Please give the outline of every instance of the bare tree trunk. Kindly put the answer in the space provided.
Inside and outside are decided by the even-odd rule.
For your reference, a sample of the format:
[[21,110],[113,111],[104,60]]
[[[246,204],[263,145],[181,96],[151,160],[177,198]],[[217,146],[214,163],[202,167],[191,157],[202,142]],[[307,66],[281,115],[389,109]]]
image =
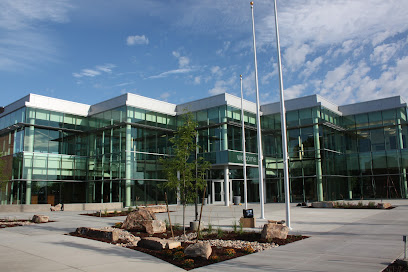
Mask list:
[[183,186],[184,184],[183,191],[184,196],[183,199],[183,232],[184,236],[186,236],[185,223],[185,217],[186,201],[186,193],[185,178],[183,180]]

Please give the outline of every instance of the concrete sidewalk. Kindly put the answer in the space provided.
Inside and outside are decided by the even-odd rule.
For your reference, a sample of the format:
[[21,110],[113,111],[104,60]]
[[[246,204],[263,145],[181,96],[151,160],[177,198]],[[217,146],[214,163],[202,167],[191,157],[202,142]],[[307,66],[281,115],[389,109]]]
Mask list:
[[[399,207],[389,210],[354,210],[332,209],[313,209],[291,206],[293,234],[311,235],[311,238],[273,249],[196,269],[196,271],[340,271],[380,271],[403,253],[402,235],[408,235],[408,200],[393,200],[388,201]],[[0,229],[0,253],[1,271],[149,271],[186,271],[148,255],[132,250],[96,241],[63,235],[81,226],[98,227],[112,225],[116,222],[123,221],[125,217],[107,218],[87,217],[75,212],[51,212],[46,214],[55,222],[46,224]],[[226,228],[230,227],[241,217],[243,206],[221,206],[209,205],[204,207],[203,215],[204,227],[210,223],[216,228],[220,226]],[[265,204],[265,218],[277,220],[285,219],[285,204]],[[182,223],[182,207],[172,206],[171,218],[173,223]],[[1,214],[0,218],[15,217],[27,220],[33,213]],[[194,207],[188,207],[186,223],[194,219]],[[254,208],[255,216],[259,216],[259,204],[250,204],[248,208]],[[259,229],[267,221],[257,219]],[[165,220],[168,214],[158,214],[159,219]]]

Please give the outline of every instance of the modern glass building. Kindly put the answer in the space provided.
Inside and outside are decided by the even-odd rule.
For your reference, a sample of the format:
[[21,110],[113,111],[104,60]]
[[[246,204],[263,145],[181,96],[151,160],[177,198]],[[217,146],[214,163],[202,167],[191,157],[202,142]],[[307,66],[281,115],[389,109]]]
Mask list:
[[[0,198],[2,205],[19,204],[97,203],[122,202],[125,206],[164,203],[164,192],[160,186],[165,180],[159,158],[172,155],[172,151],[168,139],[173,136],[179,124],[178,116],[187,109],[193,113],[198,124],[199,155],[211,162],[212,167],[208,174],[208,198],[210,203],[229,203],[233,196],[243,196],[243,185],[240,98],[229,94],[222,94],[179,105],[168,103],[128,93],[94,105],[88,105],[32,94],[0,109],[0,150],[8,182],[1,187]],[[390,198],[407,198],[408,138],[407,103],[400,96],[341,106],[336,105],[318,95],[286,100],[291,198],[292,202],[351,199]],[[261,119],[265,176],[265,198],[267,202],[284,202],[283,172],[279,102],[261,106]],[[248,183],[248,202],[259,201],[258,161],[257,157],[255,103],[244,101]],[[169,192],[171,204],[176,202],[175,193]]]

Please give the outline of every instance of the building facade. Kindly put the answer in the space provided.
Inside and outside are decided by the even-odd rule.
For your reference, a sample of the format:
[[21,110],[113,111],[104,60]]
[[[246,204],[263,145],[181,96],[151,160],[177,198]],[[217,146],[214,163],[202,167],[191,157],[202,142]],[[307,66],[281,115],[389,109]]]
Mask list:
[[[38,204],[123,202],[125,206],[144,204],[158,204],[164,202],[164,192],[160,184],[166,181],[159,161],[161,157],[171,156],[172,150],[168,140],[173,136],[180,122],[178,116],[187,110],[193,113],[197,122],[199,154],[211,163],[212,167],[207,176],[208,184],[207,195],[210,203],[229,203],[233,196],[243,196],[243,162],[242,158],[240,98],[229,94],[222,94],[179,105],[168,103],[128,93],[94,105],[89,105],[31,94],[3,108],[0,114],[0,149],[3,166],[8,181],[3,184],[0,195],[1,204]],[[325,200],[388,198],[407,198],[408,138],[407,103],[399,96],[342,106],[338,106],[317,95],[286,100],[291,202]],[[279,103],[272,103],[261,106],[261,120],[265,176],[265,198],[267,202],[284,202],[283,171]],[[258,160],[257,155],[255,104],[244,100],[248,190],[248,202],[259,202]],[[169,192],[170,203],[176,203],[175,192]]]

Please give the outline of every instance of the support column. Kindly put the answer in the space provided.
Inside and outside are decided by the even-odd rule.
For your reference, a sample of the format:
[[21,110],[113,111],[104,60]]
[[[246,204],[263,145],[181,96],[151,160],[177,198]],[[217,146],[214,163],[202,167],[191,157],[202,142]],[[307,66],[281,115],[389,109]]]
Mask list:
[[228,126],[227,124],[223,124],[222,127],[222,139],[221,150],[228,150]]
[[[125,206],[127,207],[131,206],[131,176],[132,178],[131,167],[131,125],[127,124],[126,127],[126,151],[125,149],[126,155],[126,170],[125,191]],[[130,123],[130,118],[129,117],[126,121]]]
[[228,166],[224,166],[224,194],[225,206],[229,206],[230,201],[229,186],[229,170]]
[[318,122],[319,122],[318,118],[314,118],[313,132],[314,136],[315,157],[316,167],[316,175],[317,191],[317,195],[318,201],[323,201],[323,193],[322,174],[321,155],[320,151],[319,130]]
[[348,179],[348,197],[351,201],[353,197],[352,186],[352,179],[350,176]]
[[25,203],[26,205],[31,204],[31,189],[33,161],[34,157],[33,155],[34,137],[34,125],[35,121],[34,117],[30,117],[30,122],[29,120],[30,125],[28,128],[28,135],[26,139],[27,139],[27,152],[31,152],[31,156],[32,156],[31,160],[31,164],[30,166],[24,165],[24,166],[27,170],[26,193],[25,191]]

